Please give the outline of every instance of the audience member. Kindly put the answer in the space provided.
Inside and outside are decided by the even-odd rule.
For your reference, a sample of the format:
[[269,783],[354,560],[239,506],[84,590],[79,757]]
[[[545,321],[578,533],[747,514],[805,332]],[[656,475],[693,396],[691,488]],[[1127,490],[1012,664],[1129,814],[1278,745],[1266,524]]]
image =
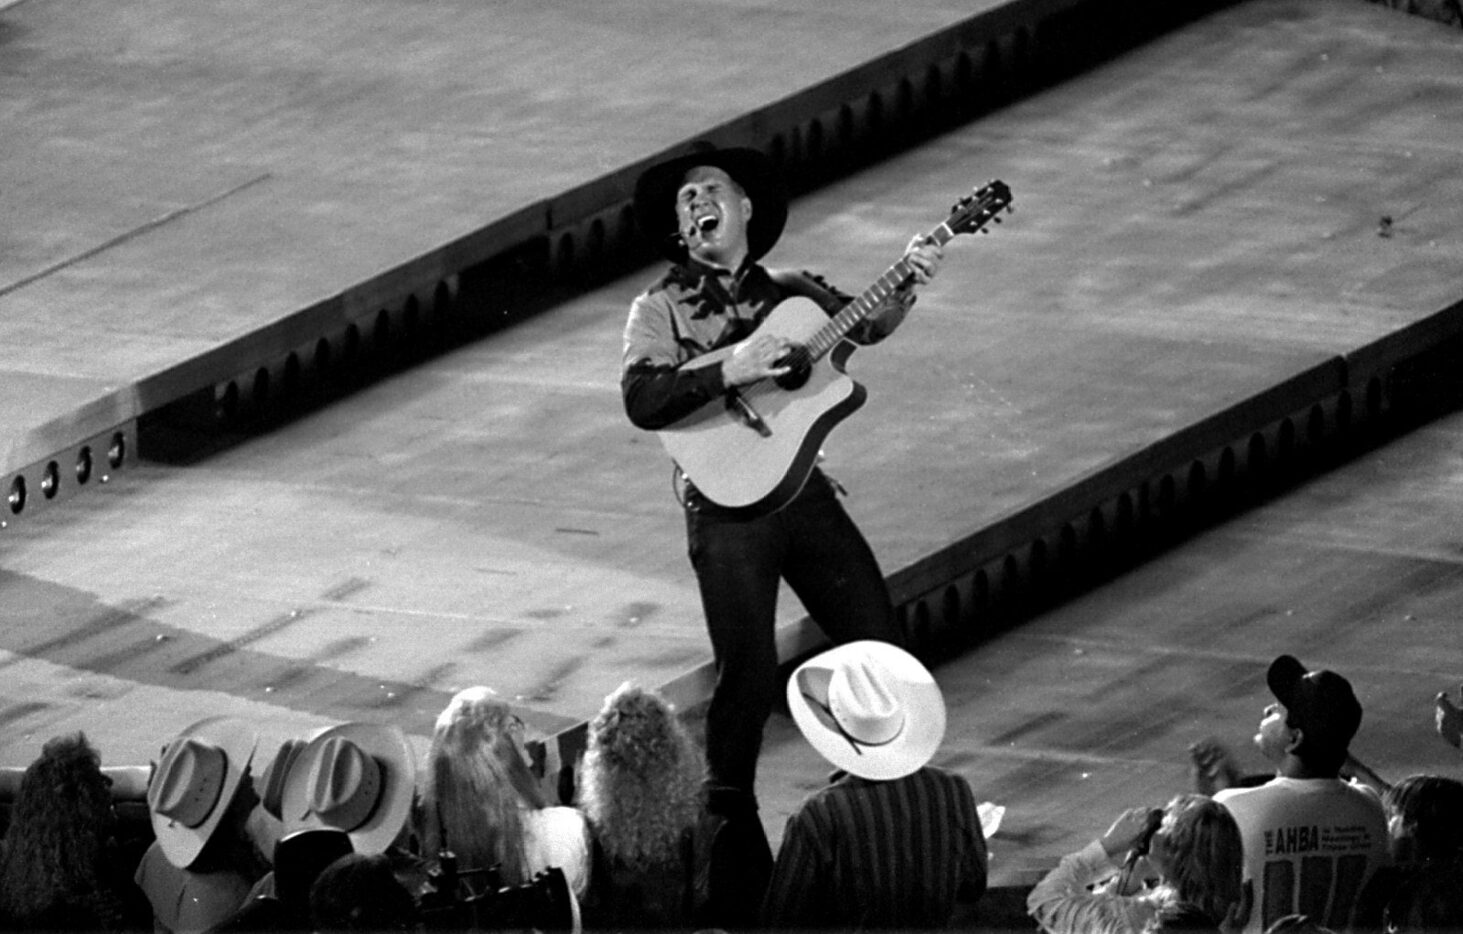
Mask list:
[[411,894],[396,877],[390,858],[381,852],[349,854],[336,859],[319,873],[310,890],[309,901],[314,931],[324,934],[331,932],[366,932],[370,934],[411,931],[415,929],[419,920],[416,904]]
[[150,910],[129,878],[132,866],[120,860],[113,836],[115,820],[109,779],[102,773],[99,754],[82,733],[54,737],[44,744],[40,756],[25,769],[12,808],[10,824],[0,850],[0,929],[32,929],[94,931],[143,930],[150,926]]
[[1357,928],[1398,932],[1423,931],[1463,931],[1463,782],[1434,775],[1413,775],[1390,787],[1382,798],[1387,816],[1393,865],[1379,872],[1367,890]]
[[[1447,692],[1440,692],[1435,698],[1435,725],[1440,738],[1455,748],[1463,748],[1463,707],[1453,702]],[[1460,689],[1460,703],[1463,703],[1463,689]]]
[[291,737],[284,740],[256,783],[256,791],[260,798],[260,803],[251,814],[250,833],[258,841],[260,853],[271,854],[284,833],[281,808],[284,782],[290,767],[308,743],[308,739]]
[[[1119,816],[1104,834],[1081,851],[1068,855],[1032,889],[1027,902],[1029,912],[1049,934],[1138,934],[1151,930],[1215,930],[1240,923],[1249,906],[1243,895],[1244,852],[1239,829],[1232,815],[1222,806],[1204,795],[1187,794],[1174,797],[1162,811],[1142,807],[1130,809]],[[1152,885],[1141,881],[1152,872]]]
[[542,869],[560,867],[578,901],[586,895],[590,874],[590,834],[583,814],[575,808],[551,804],[529,767],[531,758],[524,744],[525,725],[491,689],[476,686],[457,693],[438,718],[430,747],[423,790],[421,839],[428,858],[447,850],[453,854],[467,882],[473,872],[496,868],[502,884],[512,886],[530,882]]
[[212,930],[227,922],[242,905],[254,884],[269,868],[247,830],[250,813],[259,802],[249,771],[257,744],[256,730],[241,720],[215,716],[190,725],[165,748],[147,793],[155,840],[138,865],[135,880],[151,902],[156,930],[166,932],[199,932]]
[[310,902],[311,887],[324,868],[339,858],[353,852],[349,836],[344,831],[327,828],[310,828],[285,833],[273,847],[273,867],[254,887],[237,912],[215,930],[219,934],[232,934],[310,931],[313,926]]
[[280,807],[285,834],[308,829],[333,829],[347,833],[355,853],[384,853],[401,835],[411,814],[416,785],[417,770],[414,752],[401,729],[393,725],[349,721],[316,734],[290,765],[284,779]]
[[[251,814],[250,829],[261,853],[271,855],[271,867],[255,884],[235,914],[215,930],[230,933],[296,930],[308,923],[307,906],[288,911],[277,896],[275,880],[280,873],[280,856],[285,856],[285,866],[289,865],[291,853],[298,853],[303,847],[294,842],[282,850],[280,844],[284,836],[281,807],[284,781],[290,767],[307,744],[306,740],[290,737],[282,743],[255,786],[261,801]],[[343,832],[335,835],[346,845],[341,852],[350,852],[349,839]]]
[[1244,841],[1246,878],[1254,884],[1256,905],[1245,931],[1258,933],[1289,914],[1305,914],[1324,926],[1343,930],[1351,925],[1361,891],[1377,870],[1389,864],[1387,822],[1379,797],[1367,787],[1342,780],[1339,776],[1363,713],[1349,681],[1331,670],[1307,670],[1296,658],[1282,654],[1268,667],[1267,683],[1277,702],[1266,707],[1254,741],[1262,754],[1277,767],[1277,776],[1257,787],[1232,787],[1217,792],[1214,797],[1234,814]]
[[943,740],[946,713],[942,693],[928,670],[908,652],[884,642],[864,640],[848,643],[819,654],[797,668],[786,689],[793,718],[810,745],[838,770],[829,785],[808,797],[788,819],[765,902],[765,921],[771,927],[789,929],[937,928],[949,925],[960,901],[976,901],[987,886],[987,850],[972,789],[961,776],[928,764]]
[[417,772],[414,754],[402,730],[395,726],[352,721],[315,732],[308,741],[290,740],[281,746],[265,775],[262,808],[279,817],[283,834],[274,849],[273,869],[255,885],[244,908],[228,925],[229,931],[310,929],[310,889],[319,873],[334,860],[350,853],[382,854],[403,834],[412,810]]
[[627,682],[610,694],[588,727],[587,746],[578,777],[578,802],[592,830],[594,859],[589,894],[584,907],[585,924],[591,928],[646,929],[690,926],[704,898],[703,860],[698,856],[698,831],[705,819],[703,788],[707,771],[703,752],[662,695]]

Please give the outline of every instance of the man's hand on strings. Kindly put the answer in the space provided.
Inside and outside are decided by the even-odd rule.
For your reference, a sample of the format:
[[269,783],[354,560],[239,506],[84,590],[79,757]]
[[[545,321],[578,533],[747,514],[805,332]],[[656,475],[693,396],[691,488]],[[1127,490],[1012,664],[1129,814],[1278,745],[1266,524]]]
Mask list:
[[733,351],[722,363],[723,382],[729,387],[744,385],[761,379],[780,377],[789,372],[791,367],[778,364],[793,346],[787,339],[769,334],[758,333],[735,345]]
[[943,247],[923,234],[917,234],[910,241],[904,256],[913,269],[914,283],[918,285],[926,285],[935,277],[943,260]]

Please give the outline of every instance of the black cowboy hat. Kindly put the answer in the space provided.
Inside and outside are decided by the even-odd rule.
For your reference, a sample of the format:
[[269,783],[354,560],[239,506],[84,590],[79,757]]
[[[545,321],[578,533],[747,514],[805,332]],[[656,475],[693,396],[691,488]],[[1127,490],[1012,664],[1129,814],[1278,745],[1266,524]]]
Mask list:
[[664,256],[678,263],[686,258],[685,248],[678,235],[674,198],[688,171],[700,165],[721,168],[741,187],[754,206],[747,230],[749,258],[755,260],[766,254],[778,240],[786,223],[788,206],[786,193],[773,168],[771,160],[758,150],[747,148],[717,148],[702,144],[690,152],[654,165],[643,172],[636,184],[634,206],[638,226]]

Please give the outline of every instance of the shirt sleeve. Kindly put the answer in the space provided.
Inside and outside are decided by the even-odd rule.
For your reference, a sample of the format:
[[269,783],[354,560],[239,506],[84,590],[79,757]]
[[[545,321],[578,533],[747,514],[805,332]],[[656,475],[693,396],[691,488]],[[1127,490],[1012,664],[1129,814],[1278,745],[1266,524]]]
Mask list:
[[625,330],[621,385],[623,403],[630,422],[643,429],[656,430],[668,426],[721,396],[726,391],[720,362],[684,369],[672,321],[671,299],[662,291],[641,294],[632,304]]
[[820,927],[821,914],[818,907],[828,895],[827,865],[817,846],[815,831],[809,824],[805,808],[789,818],[775,863],[764,903],[763,920],[768,929],[800,930]]
[[1097,840],[1080,851],[1066,856],[1032,890],[1027,899],[1028,912],[1048,934],[1084,934],[1088,932],[1142,931],[1154,910],[1135,899],[1089,891],[1088,886],[1118,871]]
[[968,783],[962,779],[961,784],[962,807],[967,811],[962,822],[971,838],[968,843],[957,895],[961,901],[970,902],[978,900],[984,893],[988,884],[988,868],[989,858],[987,842],[980,824],[979,814],[973,791]]

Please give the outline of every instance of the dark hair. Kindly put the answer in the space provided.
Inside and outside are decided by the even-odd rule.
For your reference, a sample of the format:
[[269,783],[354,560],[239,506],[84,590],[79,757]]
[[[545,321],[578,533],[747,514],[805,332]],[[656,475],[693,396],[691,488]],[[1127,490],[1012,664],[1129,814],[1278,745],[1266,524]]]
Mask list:
[[409,892],[394,874],[389,857],[382,853],[369,854],[353,853],[334,860],[317,877],[310,891],[310,910],[316,931],[356,931],[379,932],[412,930],[418,921],[417,905]]
[[106,845],[115,825],[109,780],[101,771],[99,754],[81,732],[47,740],[39,757],[27,767],[12,807],[11,820],[0,856],[0,909],[13,924],[22,925],[47,918],[59,921],[63,918],[105,926],[115,921],[121,904],[108,905],[103,878]]
[[1420,860],[1445,859],[1458,855],[1463,848],[1463,782],[1441,776],[1418,774],[1403,779],[1387,790],[1383,800],[1389,816],[1396,816],[1409,831],[1416,848],[1416,857]]
[[1322,733],[1315,728],[1307,729],[1307,724],[1287,707],[1285,722],[1287,727],[1301,732],[1301,741],[1293,753],[1314,772],[1326,775],[1338,774],[1345,763],[1348,755],[1349,745],[1345,743],[1340,743],[1336,737]]
[[348,832],[333,828],[307,828],[284,835],[274,847],[273,866],[276,897],[290,910],[302,915],[308,915],[314,884],[324,870],[335,861],[354,852]]

